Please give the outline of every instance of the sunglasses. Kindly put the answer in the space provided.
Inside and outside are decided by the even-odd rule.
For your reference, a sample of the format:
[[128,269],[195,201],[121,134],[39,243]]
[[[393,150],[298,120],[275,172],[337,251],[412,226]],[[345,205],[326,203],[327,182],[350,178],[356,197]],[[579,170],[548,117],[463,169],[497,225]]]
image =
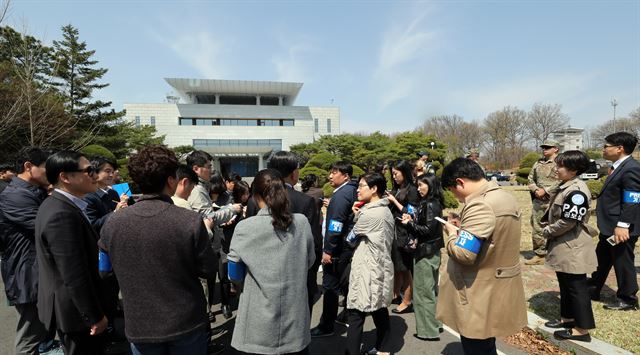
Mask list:
[[94,175],[97,171],[93,166],[89,165],[84,169],[73,170],[69,172],[79,172],[88,174],[90,176]]

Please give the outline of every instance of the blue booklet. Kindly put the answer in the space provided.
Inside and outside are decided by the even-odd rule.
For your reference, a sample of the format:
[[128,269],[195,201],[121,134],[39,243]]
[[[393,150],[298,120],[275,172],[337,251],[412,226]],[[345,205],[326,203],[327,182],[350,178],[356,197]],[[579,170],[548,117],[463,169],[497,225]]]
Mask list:
[[116,191],[120,197],[123,194],[125,194],[130,197],[132,196],[131,191],[128,183],[122,183],[111,186],[113,187],[111,188]]

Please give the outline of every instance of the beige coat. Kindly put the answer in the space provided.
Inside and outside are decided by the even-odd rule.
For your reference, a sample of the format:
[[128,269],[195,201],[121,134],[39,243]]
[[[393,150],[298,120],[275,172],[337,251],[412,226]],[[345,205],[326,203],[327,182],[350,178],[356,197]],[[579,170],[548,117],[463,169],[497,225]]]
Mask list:
[[547,240],[547,251],[546,262],[554,271],[575,274],[589,274],[597,269],[597,259],[592,238],[598,233],[587,224],[589,217],[589,212],[584,217],[583,222],[579,223],[574,220],[561,218],[563,205],[569,194],[574,191],[580,191],[586,195],[587,201],[591,201],[591,194],[586,184],[579,179],[575,178],[559,186],[551,196],[551,202],[541,222],[549,224],[542,231],[543,235]]
[[378,201],[369,203],[363,207],[357,215],[355,225],[352,231],[361,238],[352,258],[347,305],[347,309],[355,309],[365,312],[372,312],[381,308],[386,308],[391,304],[393,290],[394,270],[391,258],[391,250],[395,233],[394,219],[388,207],[389,202],[386,198]]
[[477,339],[485,339],[491,337],[504,337],[514,334],[527,324],[527,316],[523,284],[521,276],[519,256],[521,232],[520,215],[515,197],[500,189],[496,183],[489,182],[477,192],[467,197],[461,213],[461,227],[484,241],[478,255],[470,252],[456,245],[457,235],[453,234],[448,237],[445,246],[449,255],[446,271],[442,276],[437,306],[436,317],[465,337]]

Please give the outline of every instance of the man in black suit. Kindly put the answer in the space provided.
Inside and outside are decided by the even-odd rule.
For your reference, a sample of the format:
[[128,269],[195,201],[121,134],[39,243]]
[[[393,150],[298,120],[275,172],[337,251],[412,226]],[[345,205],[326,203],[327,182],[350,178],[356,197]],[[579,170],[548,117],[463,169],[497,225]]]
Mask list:
[[[599,240],[596,250],[598,262],[597,270],[592,274],[591,284],[592,299],[597,300],[600,296],[600,291],[604,284],[612,266],[615,271],[618,288],[617,295],[618,301],[611,304],[604,305],[604,309],[617,310],[629,310],[638,308],[638,300],[637,296],[638,288],[634,263],[634,248],[640,234],[640,164],[631,155],[638,143],[638,139],[630,133],[624,132],[617,132],[606,137],[603,149],[603,158],[614,162],[611,173],[606,180],[599,195],[597,206],[597,222],[600,233]],[[611,245],[607,239],[613,236],[616,245]]]
[[47,178],[55,189],[50,197],[45,200],[38,212],[35,223],[35,234],[39,275],[38,306],[39,318],[48,330],[57,325],[58,335],[65,348],[65,354],[102,354],[102,345],[97,335],[103,332],[107,326],[107,319],[104,313],[101,300],[100,279],[98,271],[98,238],[85,213],[86,203],[82,198],[96,189],[93,169],[89,161],[80,153],[72,151],[61,151],[49,157],[45,165]]
[[[317,282],[317,272],[320,264],[322,251],[322,233],[321,226],[319,222],[319,212],[316,207],[315,202],[313,198],[301,192],[295,190],[293,186],[298,183],[299,177],[299,161],[297,157],[294,153],[287,151],[280,151],[273,154],[267,164],[267,168],[277,170],[283,178],[287,191],[290,204],[289,209],[291,213],[299,213],[306,216],[311,227],[314,238],[314,243],[316,256],[316,260],[308,272],[307,286],[308,294],[309,310],[311,313],[313,306],[315,297],[318,291]],[[252,197],[248,200],[246,218],[256,215],[259,209]]]

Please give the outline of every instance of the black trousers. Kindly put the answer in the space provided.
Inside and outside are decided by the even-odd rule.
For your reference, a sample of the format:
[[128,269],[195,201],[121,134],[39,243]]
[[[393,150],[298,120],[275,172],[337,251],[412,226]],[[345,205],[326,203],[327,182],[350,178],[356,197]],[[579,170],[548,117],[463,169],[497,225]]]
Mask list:
[[[220,291],[220,295],[221,305],[229,305],[230,301],[231,283],[228,277],[228,263],[220,258],[219,261],[219,267],[218,274]],[[214,276],[211,283],[208,282],[209,290],[209,305],[212,305],[213,303],[215,280],[215,276]]]
[[627,242],[612,246],[605,240],[610,236],[605,236],[601,234],[596,248],[596,252],[598,264],[597,269],[592,275],[591,284],[596,287],[598,294],[604,285],[612,266],[614,267],[618,288],[617,293],[617,297],[625,302],[634,303],[638,302],[637,291],[638,293],[638,284],[636,276],[636,271],[634,263],[634,251],[635,245],[638,240],[638,236],[631,237]]
[[461,335],[461,342],[463,349],[465,355],[497,355],[497,351],[495,343],[496,339],[495,337],[484,339],[477,339],[467,338]]
[[595,328],[595,323],[592,309],[588,283],[586,274],[571,274],[560,272],[556,272],[557,278],[560,286],[561,302],[560,312],[562,318],[575,320],[576,327],[584,329],[591,329]]
[[[361,354],[360,350],[360,346],[362,339],[363,326],[368,313],[353,309],[348,309],[348,322],[349,326],[347,332],[347,346],[346,355],[357,355]],[[375,347],[378,351],[385,352],[389,351],[386,348],[390,332],[390,323],[388,309],[385,307],[370,313],[376,327],[376,340]]]
[[351,258],[354,252],[347,250],[343,250],[341,254],[333,259],[331,264],[323,266],[323,287],[324,291],[323,298],[323,309],[319,327],[326,331],[333,331],[334,327],[334,323],[337,317],[339,304],[338,299],[341,293],[346,297],[348,290],[348,282]]
[[93,336],[89,335],[89,328],[85,331],[81,332],[74,332],[66,333],[58,330],[58,336],[64,347],[64,355],[98,355],[103,354],[103,349],[104,341],[101,335]]

